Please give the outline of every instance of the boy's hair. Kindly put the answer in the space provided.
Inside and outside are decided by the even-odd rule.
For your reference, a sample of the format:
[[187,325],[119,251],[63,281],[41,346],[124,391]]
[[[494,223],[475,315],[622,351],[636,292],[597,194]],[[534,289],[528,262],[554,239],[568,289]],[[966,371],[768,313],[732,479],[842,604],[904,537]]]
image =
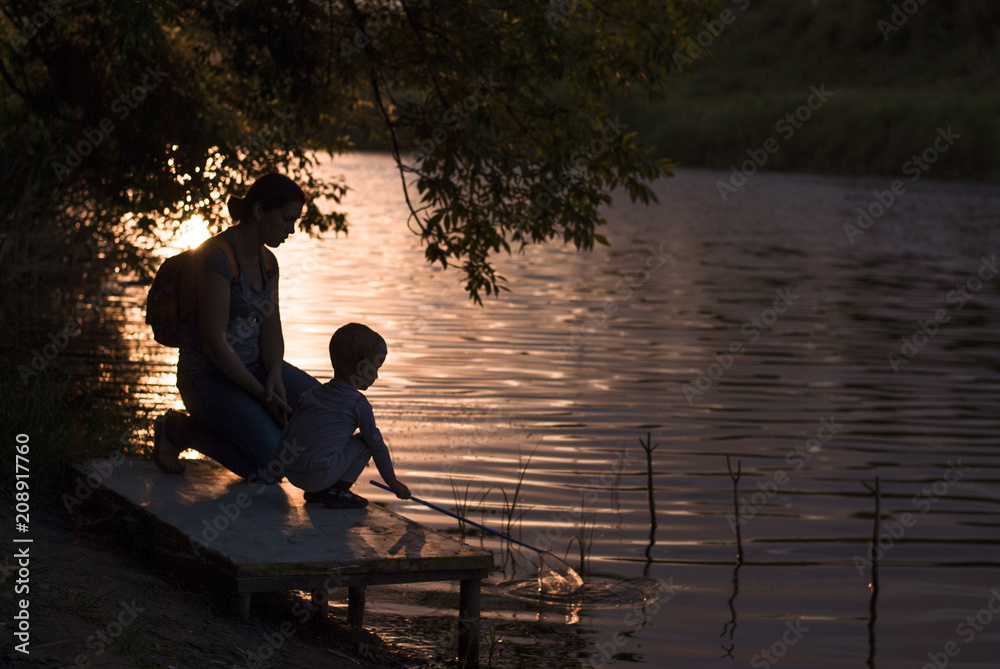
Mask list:
[[366,363],[372,363],[380,353],[387,350],[385,341],[380,335],[370,328],[362,324],[356,323],[350,323],[341,327],[332,335],[329,346],[330,357],[336,378],[348,379],[361,371],[360,366]]

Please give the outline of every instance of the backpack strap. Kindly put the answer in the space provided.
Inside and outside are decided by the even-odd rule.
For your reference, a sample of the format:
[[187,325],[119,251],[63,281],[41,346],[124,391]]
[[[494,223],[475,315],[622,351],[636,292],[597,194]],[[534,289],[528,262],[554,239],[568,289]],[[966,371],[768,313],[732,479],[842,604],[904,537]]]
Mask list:
[[224,236],[220,234],[206,240],[206,244],[210,244],[222,251],[226,256],[230,264],[232,272],[232,277],[231,281],[235,281],[239,276],[239,264],[237,260],[235,248],[228,239],[219,239]]
[[[239,264],[237,260],[235,248],[229,238],[219,239],[224,236],[220,234],[206,241],[212,244],[224,252],[230,263],[233,275],[232,281],[238,280],[239,275]],[[273,253],[265,247],[262,247],[263,264],[267,279],[273,278],[278,270],[277,260]]]
[[268,248],[264,247],[262,248],[263,260],[266,274],[268,279],[272,278],[277,273],[278,269],[277,260],[273,253]]

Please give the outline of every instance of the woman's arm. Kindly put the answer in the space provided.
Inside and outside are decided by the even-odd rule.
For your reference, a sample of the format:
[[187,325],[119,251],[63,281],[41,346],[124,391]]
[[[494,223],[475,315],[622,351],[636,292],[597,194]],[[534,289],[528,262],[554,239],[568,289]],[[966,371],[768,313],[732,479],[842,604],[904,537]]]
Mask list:
[[276,272],[269,282],[270,286],[268,306],[261,325],[260,338],[260,344],[262,360],[269,375],[276,371],[280,374],[283,361],[284,346],[279,307],[278,275]]
[[198,283],[198,311],[200,340],[204,353],[215,366],[227,377],[239,385],[255,397],[263,399],[265,388],[249,371],[226,340],[226,329],[228,324],[230,307],[230,283],[222,276],[212,271],[204,271],[199,274]]
[[226,328],[229,320],[230,298],[230,284],[223,276],[211,271],[202,271],[198,280],[198,310],[200,337],[202,348],[209,360],[229,378],[243,388],[254,397],[260,400],[279,423],[284,424],[291,409],[285,401],[283,387],[281,395],[275,392],[271,392],[252,375],[226,340]]
[[[264,398],[268,402],[276,395],[287,408],[287,396],[283,381],[283,362],[284,346],[279,307],[278,276],[276,272],[270,281],[269,301],[262,320],[259,341],[262,361],[267,372],[267,379]],[[283,423],[287,421],[287,411],[275,415],[279,422]]]

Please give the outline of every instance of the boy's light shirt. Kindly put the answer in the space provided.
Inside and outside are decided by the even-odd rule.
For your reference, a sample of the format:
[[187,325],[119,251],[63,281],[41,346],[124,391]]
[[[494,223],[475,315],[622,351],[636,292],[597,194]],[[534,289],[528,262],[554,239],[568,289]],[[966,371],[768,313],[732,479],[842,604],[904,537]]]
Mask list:
[[361,392],[343,380],[334,379],[306,392],[292,418],[283,430],[279,444],[294,443],[298,452],[295,458],[284,467],[287,472],[310,472],[323,471],[335,466],[354,433],[357,429],[372,454],[372,458],[383,480],[393,480],[394,472],[389,451],[375,422],[371,405]]

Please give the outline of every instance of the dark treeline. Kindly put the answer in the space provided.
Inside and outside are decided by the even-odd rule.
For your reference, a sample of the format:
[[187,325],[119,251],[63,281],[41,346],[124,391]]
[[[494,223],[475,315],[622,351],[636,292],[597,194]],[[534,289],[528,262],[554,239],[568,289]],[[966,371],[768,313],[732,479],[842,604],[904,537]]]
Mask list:
[[[906,162],[933,142],[940,127],[962,135],[927,173],[930,178],[996,179],[1000,172],[1000,5],[986,0],[953,3],[924,0],[775,0],[767,2],[734,1],[723,4],[731,13],[695,27],[674,60],[685,72],[670,79],[664,99],[651,103],[636,98],[621,110],[645,139],[657,145],[662,155],[687,165],[728,169],[772,137],[780,146],[761,168],[851,174],[899,174]],[[808,102],[813,86],[832,92],[825,102],[789,121],[784,120]]]

